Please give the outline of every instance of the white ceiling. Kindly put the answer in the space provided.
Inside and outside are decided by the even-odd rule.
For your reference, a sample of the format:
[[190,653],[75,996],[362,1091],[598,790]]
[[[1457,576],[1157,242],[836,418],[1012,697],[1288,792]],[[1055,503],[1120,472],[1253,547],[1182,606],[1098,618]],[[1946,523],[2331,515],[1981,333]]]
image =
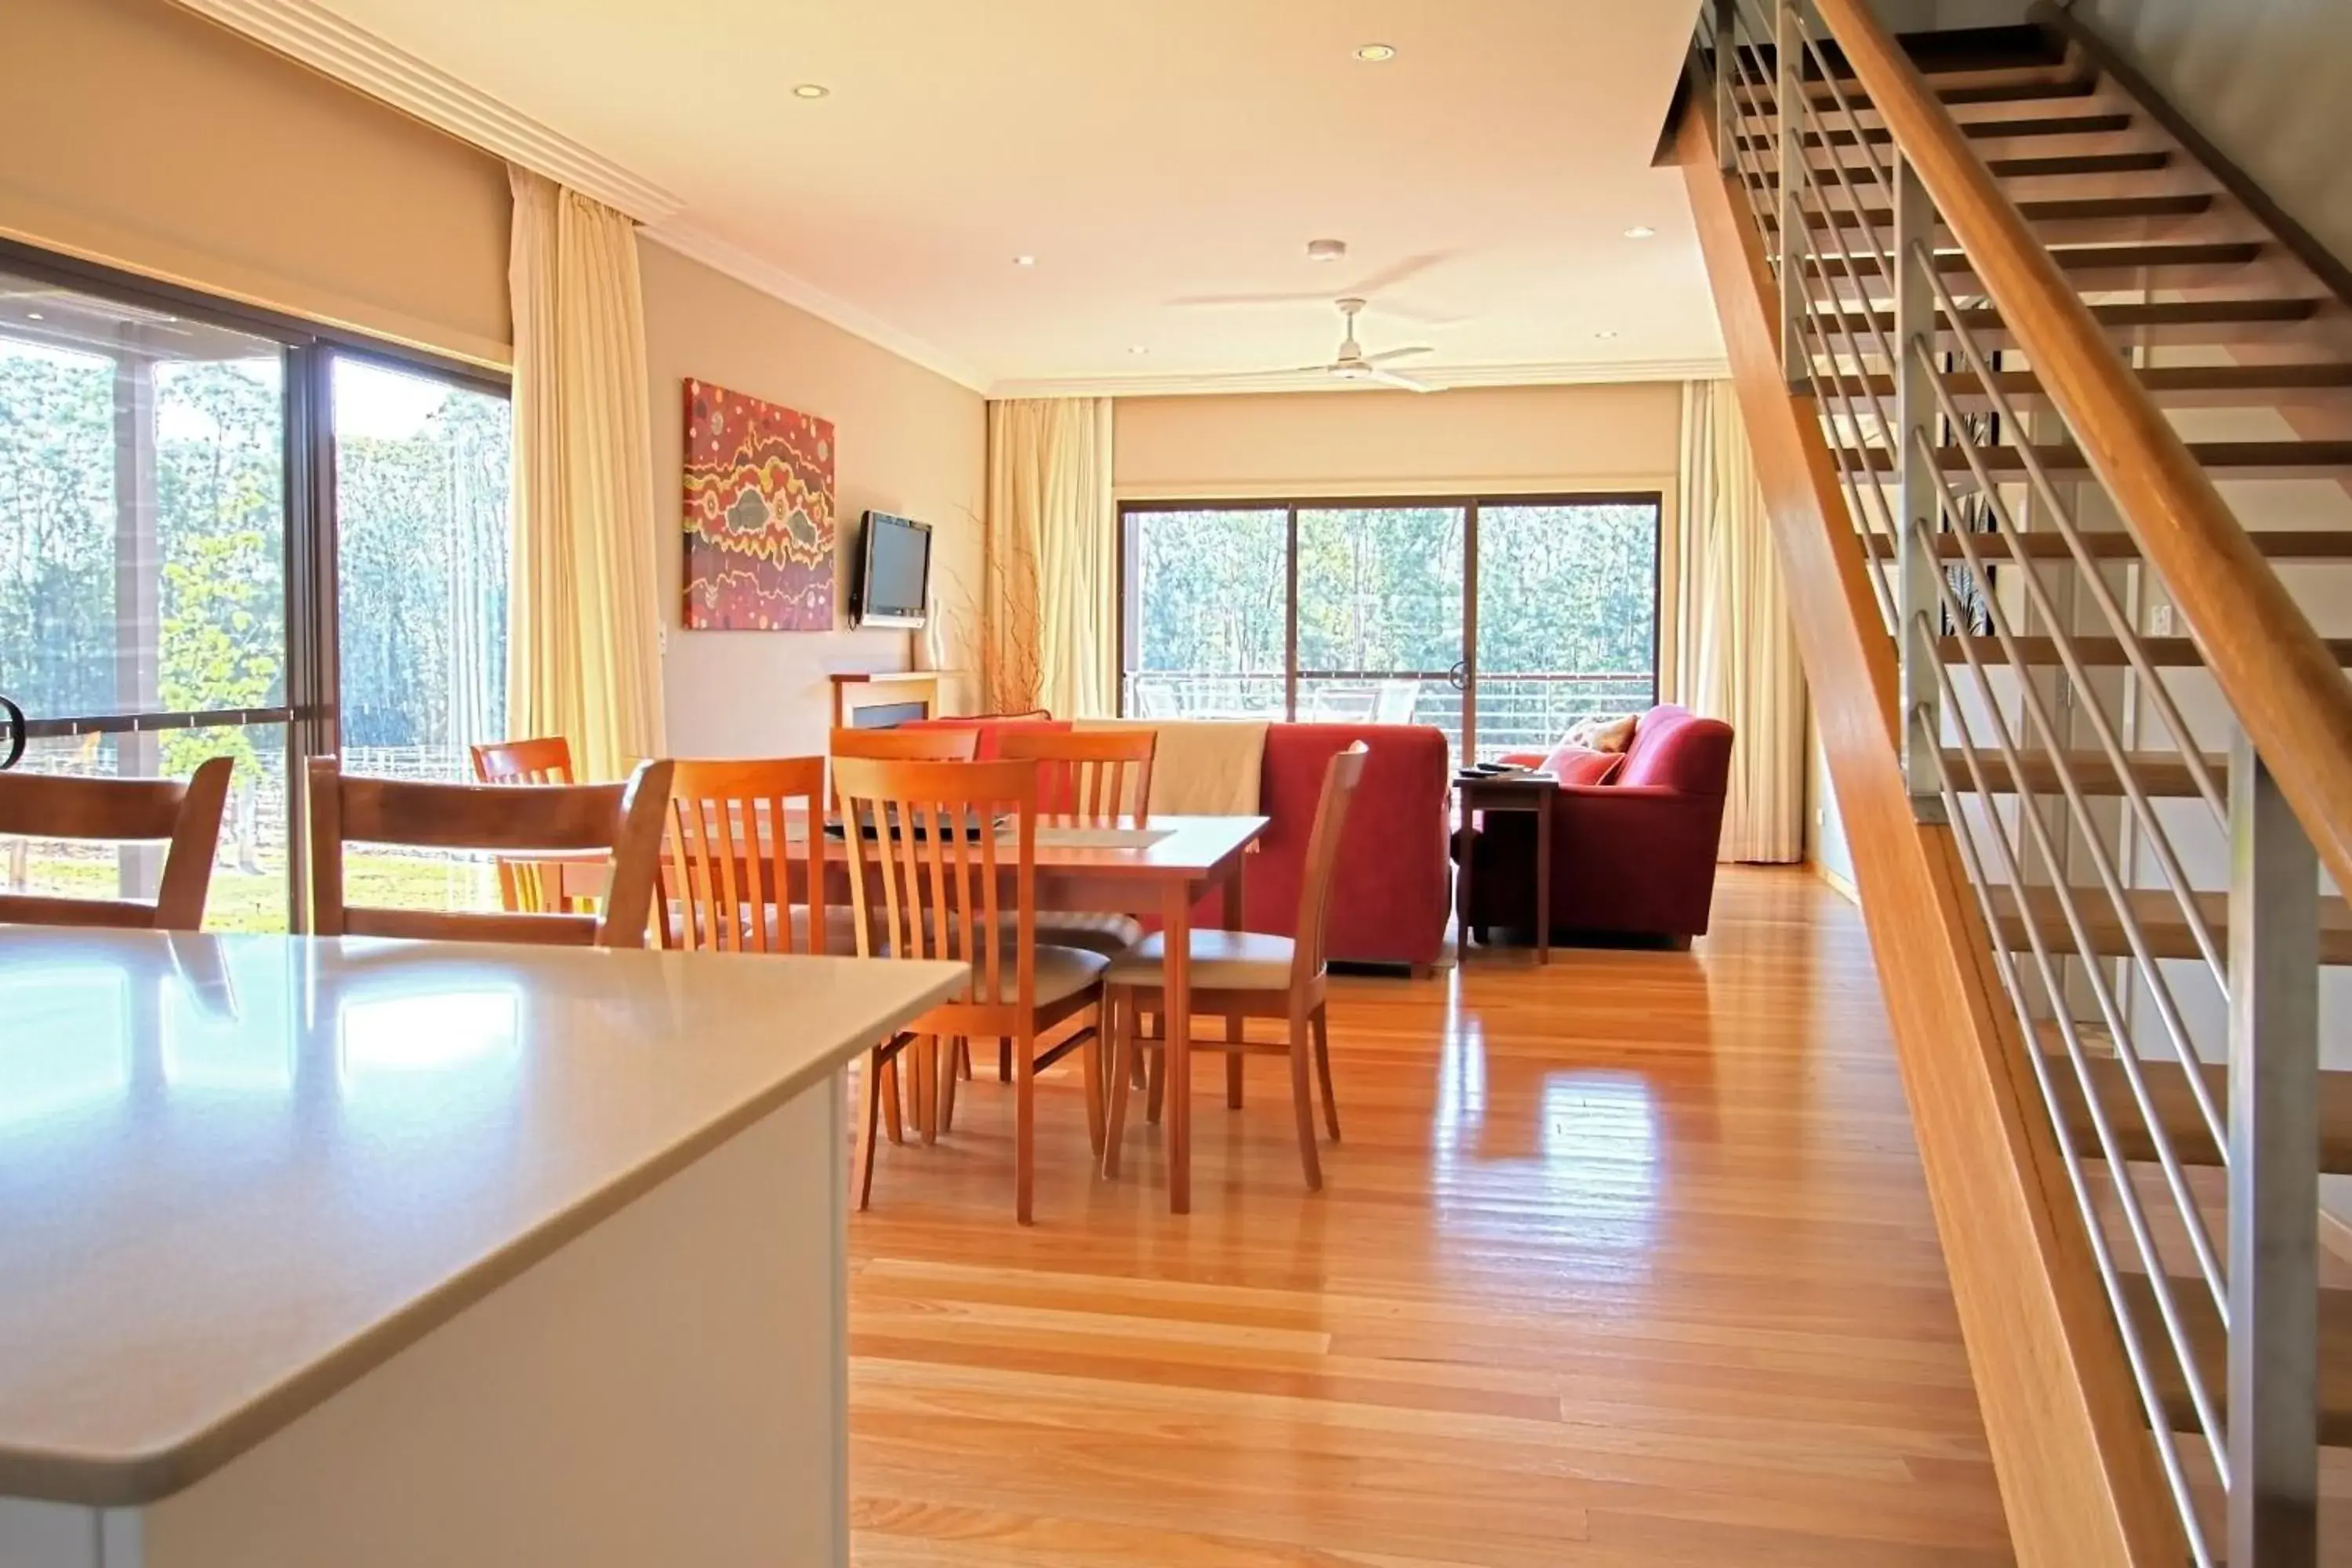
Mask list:
[[[1722,349],[1678,175],[1649,163],[1695,15],[1690,0],[186,0],[209,13],[559,175],[584,167],[660,236],[988,391],[1192,390],[1211,375],[1304,365],[1328,356],[1339,335],[1332,298],[1367,292],[1366,349],[1426,342],[1441,351],[1407,366],[1433,380],[1485,384],[1680,374],[1719,363]],[[1307,240],[1344,238],[1351,254],[1337,265],[1308,262]],[[1353,51],[1370,41],[1395,46],[1394,60],[1367,65]],[[1188,303],[1229,295],[1296,296],[1288,303]],[[791,95],[800,81],[831,89],[821,101]]]

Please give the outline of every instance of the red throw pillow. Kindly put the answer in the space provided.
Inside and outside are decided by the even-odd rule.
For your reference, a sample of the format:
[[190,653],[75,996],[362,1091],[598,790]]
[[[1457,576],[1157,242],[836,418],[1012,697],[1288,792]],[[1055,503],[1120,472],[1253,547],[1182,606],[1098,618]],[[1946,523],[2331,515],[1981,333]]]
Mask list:
[[1549,754],[1542,764],[1543,771],[1552,773],[1562,785],[1596,785],[1607,784],[1626,760],[1624,752],[1607,752],[1563,743]]

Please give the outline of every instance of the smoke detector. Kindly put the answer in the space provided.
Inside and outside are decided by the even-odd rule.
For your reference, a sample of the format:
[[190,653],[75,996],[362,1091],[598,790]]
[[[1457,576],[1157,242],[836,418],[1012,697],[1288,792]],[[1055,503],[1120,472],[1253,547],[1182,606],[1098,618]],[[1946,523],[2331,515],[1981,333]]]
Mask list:
[[1307,257],[1311,262],[1334,262],[1346,258],[1348,247],[1343,240],[1333,238],[1320,238],[1308,241],[1306,249]]

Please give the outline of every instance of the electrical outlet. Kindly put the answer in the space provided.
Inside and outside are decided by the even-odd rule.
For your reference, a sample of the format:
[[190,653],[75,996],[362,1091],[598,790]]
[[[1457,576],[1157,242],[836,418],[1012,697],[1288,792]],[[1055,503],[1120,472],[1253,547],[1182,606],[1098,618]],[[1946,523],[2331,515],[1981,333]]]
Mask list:
[[2148,617],[2148,628],[2150,636],[2164,637],[2172,635],[2174,630],[2174,618],[2173,606],[2168,603],[2159,603],[2151,607]]

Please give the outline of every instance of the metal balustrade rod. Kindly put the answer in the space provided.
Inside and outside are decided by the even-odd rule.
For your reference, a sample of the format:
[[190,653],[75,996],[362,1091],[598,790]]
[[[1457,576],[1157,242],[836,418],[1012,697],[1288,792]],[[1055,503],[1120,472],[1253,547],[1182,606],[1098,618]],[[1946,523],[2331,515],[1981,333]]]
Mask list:
[[1926,367],[1936,332],[1936,299],[1931,280],[1923,272],[1934,263],[1924,244],[1932,236],[1935,216],[1931,200],[1912,163],[1897,153],[1894,197],[1895,341],[1900,351],[1894,363],[1900,440],[1895,458],[1902,522],[1896,541],[1899,679],[1903,711],[1902,763],[1915,819],[1927,824],[1948,821],[1942,798],[1940,757],[1944,722],[1936,672],[1941,668],[1937,626],[1932,615],[1944,569],[1934,541],[1937,521],[1933,374]]
[[[2188,877],[2111,721],[2069,636],[2053,636],[2053,645],[2080,700],[2078,706],[2116,772],[2126,798],[2182,910],[2184,921],[2215,982],[2227,990],[2226,964]],[[2014,538],[2021,536],[2011,510],[1965,439],[1960,447],[2001,531]],[[2141,693],[2168,723],[2180,722],[2174,731],[2185,762],[2194,742],[2170,696],[2150,667],[2144,668],[2144,682],[2154,689]],[[2027,563],[2021,575],[2032,607],[2054,629],[2066,624],[2038,573]],[[2042,498],[2061,533],[2076,552],[2084,574],[2097,580],[2098,569],[2089,557],[2069,514],[2057,503],[2053,489]],[[2108,619],[2127,661],[2137,672],[2147,664],[2135,627],[2119,613]],[[1930,379],[1938,403],[1957,429],[1967,429],[1954,396],[1937,376]],[[2022,448],[2029,468],[2040,468],[2030,447]],[[1970,339],[1960,333],[1964,352],[1973,347]],[[1979,380],[1988,380],[1989,373],[1979,370]]]
[[1718,159],[1721,169],[1727,174],[1734,169],[1738,144],[1737,128],[1740,116],[1735,103],[1732,83],[1737,43],[1737,0],[1714,0],[1716,123],[1723,138]]
[[2227,1553],[2231,1568],[2310,1568],[2316,1559],[2317,1418],[2316,1279],[2318,912],[2316,853],[2272,776],[2242,731],[2232,747],[2231,768],[2229,1216],[2230,1286]]
[[[2020,680],[2020,695],[2056,773],[2094,866],[2113,905],[2175,1052],[2186,1059],[2196,1055],[2193,1038],[2123,884],[2102,835],[2098,832],[2043,697],[2029,679]],[[1988,617],[2007,662],[2022,675],[2024,668],[2005,614],[1992,592],[1990,570],[1969,531],[1955,530],[1956,542],[1985,602]],[[2063,662],[2082,689],[2083,703],[2125,777],[2136,787],[2102,710],[2090,693],[2070,637],[2053,638]],[[2202,1077],[2191,1074],[2187,1081],[2216,1148],[2226,1148],[2223,1120]],[[2168,835],[2142,793],[2141,805],[2148,809],[2137,819],[2162,863],[2178,872],[2179,863]],[[1990,481],[1976,446],[1964,437],[1958,447],[1980,486]],[[2200,926],[2205,922],[2190,886],[2183,874],[2172,888],[2175,895]],[[1994,493],[1990,503],[1999,526],[2014,529],[2005,503]],[[1935,480],[1945,505],[1958,504],[1939,471]],[[2216,970],[2215,979],[2228,995],[2228,975]],[[2137,1091],[2136,1056],[2126,1067]],[[2014,781],[2026,799],[2032,796],[2021,779]],[[2029,587],[2040,586],[2029,567]],[[1965,656],[1969,639],[1962,638]]]
[[1812,369],[1809,357],[1802,353],[1798,322],[1809,304],[1804,275],[1804,258],[1807,247],[1800,188],[1790,171],[1801,163],[1804,100],[1801,89],[1803,53],[1800,38],[1805,26],[1801,0],[1777,0],[1775,14],[1778,81],[1775,159],[1779,174],[1780,253],[1779,286],[1780,340],[1784,375],[1790,389],[1803,392],[1811,386]]
[[[1834,103],[1854,134],[1856,149],[1864,158],[1882,193],[1892,202],[1895,195],[1887,170],[1878,163],[1876,154],[1871,150],[1858,112],[1846,97],[1826,56],[1817,41],[1808,35],[1805,40],[1806,50],[1819,65]],[[1824,131],[1823,150],[1832,151]]]
[[[2082,569],[2078,577],[2118,637],[2132,668],[2140,676],[2144,691],[2173,742],[2198,791],[2214,811],[2216,823],[2226,822],[2227,804],[2167,685],[2139,648],[2137,626],[2116,599],[2053,479],[2030,443],[2019,447],[2029,484],[2042,500]],[[1928,276],[1942,308],[1952,315],[1954,339],[2000,419],[2011,429],[2024,429],[2012,401],[2001,391],[1979,345],[1965,327],[1958,303],[1930,262]],[[2044,610],[2054,625],[2064,624]]]
[[[2180,1160],[2158,1112],[2119,1005],[2075,899],[2079,889],[2063,879],[2051,883],[2100,1014],[2116,1043],[2116,1057],[2215,1309],[2226,1317],[2226,1286],[2221,1262]],[[2053,746],[2054,721],[2041,693],[2027,680],[2019,681],[2021,705],[2055,761],[2068,806],[2138,963],[2138,973],[2174,1033],[2175,1050],[2193,1059],[2195,1045],[2184,1026],[2070,768]],[[2062,869],[2066,863],[2024,775],[2023,759],[1972,635],[1958,638],[1960,654],[1976,679],[1980,705],[2020,801],[2018,812],[2046,865]],[[2007,618],[1988,595],[1988,612],[2008,670],[2022,676]],[[1938,574],[1934,584],[1942,603],[1959,620],[1963,607],[1948,579]],[[2064,1032],[2074,1024],[2063,991],[2053,989],[2050,1000]],[[2014,886],[2020,921],[2030,927],[2035,922],[2021,879]],[[1964,531],[1960,537],[1970,571],[1981,574],[1983,564]],[[2094,1086],[2086,1075],[2080,1088],[2095,1118],[2102,1111]],[[2137,1201],[2137,1189],[2123,1182],[2119,1194],[2129,1212]],[[2159,1287],[2158,1299],[2170,1317],[2169,1290]],[[1949,686],[1949,671],[1938,661],[1938,677]],[[1971,739],[1965,722],[1958,729],[1964,742]]]
[[[2038,1050],[2025,1052],[2044,1105],[2052,1109],[2054,1138],[2143,1408],[2147,1415],[2159,1462],[2196,1568],[2218,1568],[2200,1525],[2197,1501],[2144,1337],[2126,1303],[2120,1271],[2067,1121],[2054,1111],[2060,1101],[2053,1068]],[[1948,785],[1947,809],[1956,826],[1953,837],[1989,930],[1998,928],[1999,915],[1991,900],[1992,883],[1977,842],[1977,827],[1960,808],[1957,788]],[[2022,1029],[2030,1037],[2036,1025],[2014,957],[2003,943],[1993,943],[1995,963]],[[2070,1018],[2061,1014],[2062,1032],[2079,1081],[2088,1081],[2087,1055]],[[2037,930],[2029,921],[2026,935],[2046,986],[2056,985],[2055,966]],[[1973,743],[1964,734],[1959,749],[1979,797],[1991,794]],[[1987,814],[1995,845],[2013,885],[2019,868],[1999,817]],[[2194,1388],[2199,1374],[2192,1366],[2186,1373]],[[2095,1113],[2093,1134],[2105,1138]]]
[[[1892,538],[1895,520],[1883,490],[1858,463],[1848,463],[1853,450],[1833,438],[1827,444],[1848,498],[1849,517],[1857,533],[1867,536],[1879,531]],[[1858,426],[1861,421],[1835,353],[1818,318],[1809,314],[1803,320],[1829,368],[1826,390],[1835,399],[1847,424]],[[1895,590],[1885,562],[1875,552],[1865,552],[1865,570],[1889,632],[1898,624]],[[1873,513],[1883,527],[1872,527]]]

